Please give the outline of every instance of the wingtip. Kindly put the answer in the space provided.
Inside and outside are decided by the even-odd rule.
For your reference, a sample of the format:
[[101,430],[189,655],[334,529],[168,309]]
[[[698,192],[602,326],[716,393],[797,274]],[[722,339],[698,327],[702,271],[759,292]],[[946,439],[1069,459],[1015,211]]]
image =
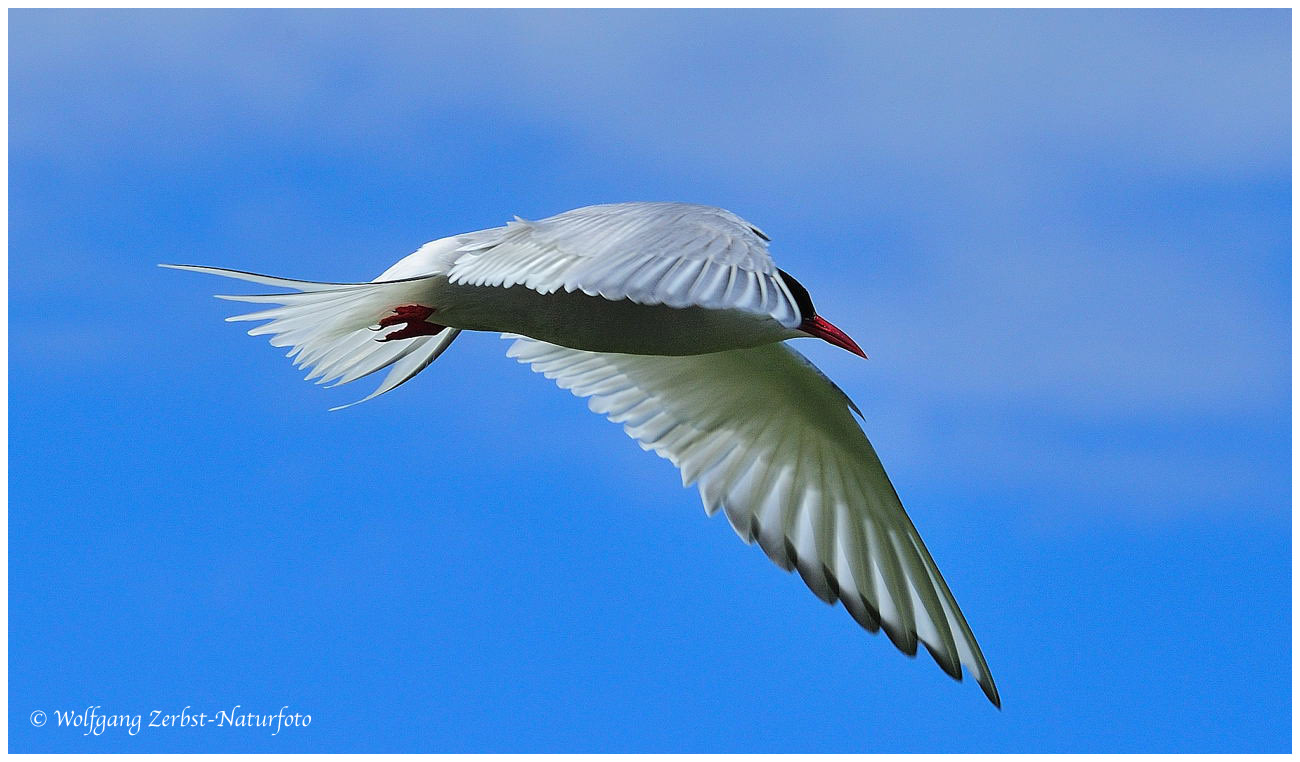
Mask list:
[[[946,658],[927,643],[923,643],[926,650],[941,669],[950,677],[957,682],[964,682],[964,674],[960,663]],[[1000,711],[1002,707],[999,693],[991,677],[986,673],[981,676],[975,676],[976,681],[987,698],[994,707]]]
[[1002,710],[1002,705],[999,693],[991,678],[979,680],[979,684],[984,693],[993,706],[1000,711]]
[[923,643],[926,651],[943,672],[953,679],[958,682],[962,682],[963,678],[962,666],[955,652],[949,654],[944,652],[940,649],[933,647],[928,643]]

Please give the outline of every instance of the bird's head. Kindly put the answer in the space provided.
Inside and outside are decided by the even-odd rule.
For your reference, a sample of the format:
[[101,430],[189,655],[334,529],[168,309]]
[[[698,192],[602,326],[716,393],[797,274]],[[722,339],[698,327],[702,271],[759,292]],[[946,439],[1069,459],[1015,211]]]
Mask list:
[[867,355],[850,336],[817,314],[807,290],[796,280],[786,272],[778,269],[779,274],[794,298],[799,309],[801,320],[798,330],[810,336],[822,339],[866,359]]

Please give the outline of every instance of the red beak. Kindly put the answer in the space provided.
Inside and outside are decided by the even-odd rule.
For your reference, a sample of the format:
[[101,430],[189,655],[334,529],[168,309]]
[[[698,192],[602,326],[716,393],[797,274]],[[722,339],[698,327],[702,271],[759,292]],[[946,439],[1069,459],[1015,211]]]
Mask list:
[[867,356],[854,340],[834,325],[820,317],[814,315],[813,317],[804,321],[800,326],[800,330],[814,337],[820,338],[834,345],[845,349],[866,359]]

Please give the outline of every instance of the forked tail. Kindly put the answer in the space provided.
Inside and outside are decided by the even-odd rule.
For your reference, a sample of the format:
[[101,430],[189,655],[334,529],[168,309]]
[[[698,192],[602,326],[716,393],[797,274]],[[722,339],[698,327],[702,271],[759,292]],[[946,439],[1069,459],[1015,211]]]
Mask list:
[[383,369],[392,367],[377,389],[359,401],[331,409],[336,410],[364,402],[397,387],[431,364],[452,342],[461,331],[447,327],[438,334],[393,341],[378,341],[386,336],[373,328],[397,307],[418,302],[428,289],[428,277],[366,283],[324,283],[287,279],[233,270],[201,266],[165,264],[161,267],[207,273],[294,291],[289,293],[250,295],[216,295],[225,300],[280,305],[269,309],[228,317],[227,321],[269,321],[247,331],[251,335],[270,334],[272,346],[287,346],[296,367],[311,369],[305,379],[333,386],[346,384]]

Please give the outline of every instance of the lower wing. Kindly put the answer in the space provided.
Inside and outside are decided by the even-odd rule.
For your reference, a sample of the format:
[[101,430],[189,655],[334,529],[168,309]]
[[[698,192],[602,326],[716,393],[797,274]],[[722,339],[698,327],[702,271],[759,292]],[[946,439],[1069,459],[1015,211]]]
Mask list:
[[963,664],[995,705],[1001,703],[986,661],[955,599],[905,511],[874,450],[850,412],[850,400],[810,362],[783,343],[710,354],[672,357],[585,352],[509,335],[516,340],[507,353],[588,401],[590,409],[624,425],[626,433],[679,468],[685,485],[696,483],[708,514],[722,510],[742,540],[758,543],[772,560],[786,570],[797,570],[810,589],[826,603],[842,602],[857,622],[873,633],[882,629],[900,650],[914,656],[919,640],[949,676],[961,681]]

